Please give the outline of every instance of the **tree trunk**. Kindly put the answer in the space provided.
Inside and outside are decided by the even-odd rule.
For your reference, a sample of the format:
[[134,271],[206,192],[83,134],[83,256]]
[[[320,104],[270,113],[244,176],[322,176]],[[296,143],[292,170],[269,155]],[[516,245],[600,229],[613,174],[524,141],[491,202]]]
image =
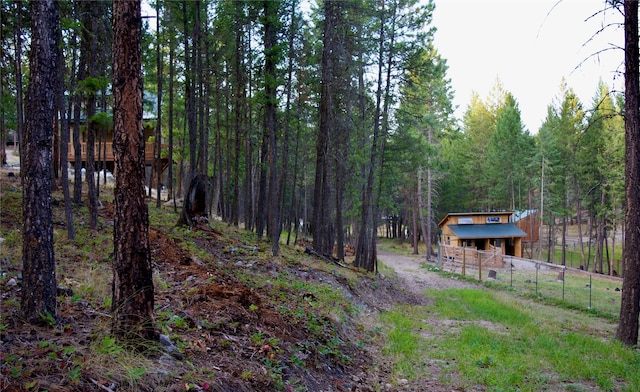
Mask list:
[[[243,65],[242,60],[244,56],[244,32],[242,20],[243,12],[243,2],[235,2],[234,5],[236,54],[235,52],[234,66],[235,92],[234,97],[235,111],[235,123],[233,143],[233,151],[230,147],[227,152],[227,165],[233,165],[233,172],[229,171],[229,178],[232,178],[230,191],[227,196],[229,199],[232,195],[230,215],[230,221],[234,226],[238,226],[240,218],[240,158],[240,154],[242,143],[241,136],[244,132],[244,124],[242,115],[246,96],[244,75],[246,71]],[[245,197],[250,198],[251,177],[246,176],[247,190]],[[249,154],[245,154],[246,164],[245,168],[249,171],[251,167]],[[229,136],[229,127],[227,141],[231,144],[231,139]],[[231,162],[231,150],[234,154],[233,162]],[[246,221],[250,222],[250,217],[245,216]]]
[[[86,166],[85,179],[87,183],[89,220],[89,226],[92,230],[97,228],[98,220],[97,209],[98,211],[98,204],[96,184],[94,177],[95,167],[95,134],[96,136],[95,125],[88,119],[87,124],[86,162]],[[90,119],[95,113],[95,99],[89,99],[87,102],[87,117]]]
[[418,185],[417,189],[418,207],[418,214],[420,227],[422,234],[426,247],[426,259],[428,260],[430,256],[430,233],[426,226],[429,224],[428,219],[426,223],[423,210],[422,182],[422,167],[418,167]]
[[[72,137],[73,141],[74,157],[74,191],[73,200],[76,205],[82,205],[82,153],[80,133],[80,115],[81,107],[80,96],[76,94],[73,98],[73,133]],[[82,61],[80,62],[78,78],[82,78],[83,73],[82,68]]]
[[[427,212],[426,223],[427,226],[425,242],[427,247],[426,252],[426,259],[428,262],[433,252],[432,242],[433,244],[433,235],[432,230],[434,226],[432,222],[434,221],[432,204],[433,202],[435,182],[432,165],[432,157],[430,152],[428,152],[427,161],[427,204],[426,208]],[[430,146],[435,144],[434,135],[434,131],[431,126],[428,129],[427,141]]]
[[624,277],[619,324],[616,336],[618,340],[627,345],[632,346],[638,344],[638,318],[640,314],[640,194],[638,190],[640,186],[640,91],[638,27],[638,0],[624,0],[625,53],[625,180],[626,203],[625,232]]
[[561,256],[561,265],[565,266],[566,264],[566,248],[567,226],[567,216],[563,215],[562,220],[562,228],[561,249],[562,247]]
[[[72,202],[69,189],[68,166],[68,153],[70,133],[70,129],[69,118],[66,114],[67,107],[64,82],[65,69],[62,46],[58,44],[57,53],[58,59],[56,73],[57,78],[56,83],[56,98],[55,113],[59,113],[61,134],[59,155],[61,172],[61,183],[64,200],[67,237],[71,240],[75,239],[75,232],[73,218]],[[62,38],[61,33],[61,29],[58,29],[57,41],[61,42]],[[75,34],[71,38],[75,41]],[[71,112],[69,105],[69,113]]]
[[[582,210],[581,199],[579,196],[576,201],[576,214],[578,230],[578,238],[580,250],[581,258],[581,266],[585,267],[585,254],[583,237],[582,230]],[[580,193],[580,187],[578,181],[574,181],[575,187],[574,194],[579,195]]]
[[[98,202],[96,185],[94,176],[95,168],[95,156],[96,124],[93,117],[96,113],[96,100],[98,88],[88,88],[86,105],[87,127],[86,154],[86,175],[85,179],[88,187],[88,193],[89,227],[93,229],[97,228],[98,222]],[[81,9],[84,9],[82,18],[82,22],[85,28],[82,35],[82,55],[84,58],[89,78],[99,77],[102,66],[97,55],[98,51],[98,43],[100,10],[105,11],[104,3],[92,3],[86,2]]]
[[161,208],[162,170],[162,155],[161,151],[162,143],[162,105],[163,83],[163,59],[162,52],[160,48],[160,34],[161,30],[160,19],[160,6],[158,1],[156,11],[157,9],[156,26],[156,47],[157,79],[157,112],[156,135],[154,147],[156,154],[154,158],[157,163],[151,166],[156,168],[156,208]]
[[617,224],[618,226],[617,213],[617,206],[615,206],[613,213],[614,217],[613,222],[612,245],[612,253],[611,258],[609,264],[609,276],[618,276],[618,272],[615,268],[615,259],[616,255],[615,250],[616,244]]
[[418,237],[418,219],[419,199],[417,196],[417,190],[413,197],[412,220],[412,238],[411,236],[413,250],[413,254],[418,255],[419,251],[418,244],[419,246]]
[[269,0],[265,0],[263,4],[264,16],[264,41],[265,63],[264,73],[265,85],[265,97],[266,101],[265,110],[265,131],[268,135],[269,163],[268,208],[268,231],[272,244],[272,255],[277,256],[279,253],[279,241],[281,229],[280,224],[280,206],[278,194],[277,146],[276,133],[276,120],[277,86],[278,86],[276,65],[277,61],[277,53],[273,50],[277,43],[277,28],[279,1]]
[[[0,145],[0,166],[3,166],[7,164],[6,144],[7,136],[7,132],[5,111],[3,110],[0,114],[0,140],[4,141]],[[0,96],[4,96],[5,88],[5,81],[4,68],[0,67]],[[4,33],[3,29],[0,29],[0,42],[4,42]],[[0,11],[0,20],[3,20],[5,18],[4,11],[3,7]],[[0,56],[4,57],[4,51],[0,48]]]
[[552,263],[555,258],[555,216],[550,212],[550,218],[548,228],[548,246],[547,263]]
[[589,216],[587,231],[589,237],[587,238],[589,239],[587,249],[587,255],[583,270],[588,271],[590,267],[590,265],[592,253],[593,236],[593,230],[594,225],[593,222],[595,218],[593,216]]
[[208,171],[207,166],[208,147],[207,134],[205,123],[205,108],[204,73],[202,57],[203,57],[203,27],[207,26],[206,13],[204,23],[202,21],[202,2],[199,0],[195,2],[196,10],[195,9],[194,51],[194,74],[197,79],[198,92],[197,95],[197,111],[196,110],[198,137],[198,154],[197,165],[199,173],[206,176]]
[[267,204],[268,170],[267,170],[269,150],[269,137],[267,128],[264,128],[263,131],[260,150],[258,194],[256,224],[256,231],[258,239],[262,239],[266,228],[267,210],[269,207]]
[[27,114],[25,128],[22,167],[23,189],[23,247],[22,251],[23,271],[21,310],[26,320],[31,323],[41,323],[46,316],[56,317],[56,301],[57,289],[55,269],[53,230],[53,212],[51,202],[52,126],[54,114],[55,75],[57,55],[59,20],[57,1],[48,0],[31,2],[32,30],[30,60],[30,79],[27,96],[26,109]]
[[168,153],[168,161],[169,165],[168,170],[168,197],[174,200],[174,210],[176,206],[174,194],[174,167],[173,160],[174,138],[174,115],[173,111],[174,107],[174,87],[175,65],[175,46],[172,31],[169,34],[169,83],[168,90],[169,88],[168,116],[168,136],[169,140]]
[[331,245],[329,241],[330,234],[328,229],[330,224],[330,213],[328,209],[328,202],[330,198],[329,185],[329,156],[330,136],[332,132],[333,122],[331,111],[332,107],[332,83],[333,69],[332,58],[334,34],[338,4],[335,0],[327,0],[324,4],[325,19],[324,24],[324,36],[321,63],[320,106],[318,133],[316,143],[316,160],[312,222],[313,247],[319,254],[328,255],[331,251]]
[[375,108],[370,160],[368,171],[366,178],[366,183],[363,194],[360,232],[358,237],[355,260],[354,264],[358,267],[362,267],[369,271],[373,271],[375,266],[376,251],[370,247],[376,243],[374,238],[377,234],[374,220],[373,205],[374,178],[378,161],[378,146],[381,126],[380,119],[382,109],[382,74],[384,66],[384,47],[385,11],[383,3],[380,13],[381,17],[380,24],[379,48],[377,70],[377,82]]
[[144,191],[144,134],[142,124],[141,33],[142,31],[140,0],[113,0],[113,22],[114,26],[113,53],[114,131],[114,150],[116,171],[114,233],[114,267],[112,311],[113,315],[112,322],[113,333],[119,340],[128,340],[143,345],[138,339],[156,339],[153,316],[154,296],[148,229],[148,213]]
[[220,87],[222,82],[221,77],[219,74],[221,71],[216,51],[214,61],[214,80],[215,87],[214,91],[215,119],[215,127],[214,136],[215,140],[214,157],[214,187],[212,203],[212,209],[218,216],[224,216],[222,210],[220,201],[222,190],[223,173],[222,146],[221,132],[222,124],[221,119],[222,103]]
[[287,198],[286,190],[288,189],[289,165],[289,156],[291,128],[293,77],[293,68],[296,54],[294,44],[295,37],[297,30],[297,18],[296,11],[298,4],[297,0],[291,1],[290,24],[288,31],[288,44],[287,63],[288,61],[285,91],[286,100],[285,105],[283,153],[281,179],[279,193],[279,197],[281,201],[281,218],[282,226],[286,227],[287,233],[286,243],[289,247],[292,228],[291,223],[295,221],[294,214],[296,179],[298,134],[296,131],[296,144],[294,161],[293,178],[291,186],[291,196]]
[[24,134],[23,123],[24,119],[23,106],[23,95],[22,60],[22,21],[20,9],[22,6],[22,2],[15,1],[17,20],[15,33],[15,53],[14,66],[16,78],[16,131],[18,138],[18,145],[21,168],[24,163],[23,158],[25,154],[23,154]]
[[[187,1],[183,1],[184,35],[185,93],[185,109],[186,121],[189,137],[189,168],[186,185],[194,178],[197,170],[197,137],[195,100],[194,81],[194,66],[196,53],[195,44],[189,45],[190,35],[188,26],[190,21],[188,17],[187,7],[191,2]],[[187,197],[188,186],[184,186],[185,196],[185,201]]]
[[[74,179],[73,202],[78,206],[82,204],[82,151],[80,130],[81,112],[81,98],[78,87],[79,81],[83,80],[86,76],[86,56],[83,55],[83,48],[84,42],[81,34],[80,41],[81,50],[76,75],[76,83],[72,86],[75,92],[72,99],[73,113],[73,131],[72,136],[74,155]],[[77,14],[82,14],[84,11],[82,7],[78,6],[73,8]]]
[[[603,260],[605,255],[606,233],[606,216],[602,215],[597,219],[598,224],[596,237],[597,237],[596,243],[597,249],[596,255],[596,259],[594,262],[594,272],[603,273]],[[603,191],[601,202],[604,197],[604,193]],[[600,213],[604,215],[604,212]]]

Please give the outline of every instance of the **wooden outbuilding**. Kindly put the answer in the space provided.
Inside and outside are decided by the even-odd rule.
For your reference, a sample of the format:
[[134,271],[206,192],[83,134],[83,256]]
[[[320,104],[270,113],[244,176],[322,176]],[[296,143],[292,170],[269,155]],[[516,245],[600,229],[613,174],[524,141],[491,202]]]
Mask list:
[[523,253],[523,239],[528,235],[509,220],[513,212],[482,212],[460,213],[449,213],[440,221],[439,226],[441,230],[441,243],[446,246],[472,248],[482,251],[493,251],[499,254],[522,257]]
[[533,209],[534,210],[527,210],[515,211],[511,219],[518,227],[526,233],[526,237],[522,238],[524,243],[537,243],[539,240],[540,226],[540,222],[538,218],[538,211]]

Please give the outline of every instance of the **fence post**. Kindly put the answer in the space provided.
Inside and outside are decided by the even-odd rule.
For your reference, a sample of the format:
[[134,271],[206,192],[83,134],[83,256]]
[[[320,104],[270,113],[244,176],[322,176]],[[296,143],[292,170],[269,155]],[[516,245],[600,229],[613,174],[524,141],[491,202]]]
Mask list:
[[479,250],[477,254],[478,256],[478,264],[479,280],[481,283],[482,279],[482,254]]
[[441,260],[442,254],[442,247],[440,242],[438,242],[438,251],[437,264],[440,269],[442,266]]
[[565,289],[566,271],[566,266],[563,266],[563,270],[562,289],[562,296],[563,302],[565,299]]
[[538,275],[539,267],[540,267],[539,263],[536,263],[536,272],[535,293],[537,296],[538,292]]
[[510,264],[510,287],[513,288],[513,268],[514,270],[513,261],[513,257],[511,257]]
[[591,302],[591,297],[593,294],[593,282],[591,279],[593,275],[594,274],[589,274],[589,308],[590,310],[593,305]]
[[466,272],[466,247],[467,246],[463,247],[463,254],[462,271],[462,275],[465,276]]

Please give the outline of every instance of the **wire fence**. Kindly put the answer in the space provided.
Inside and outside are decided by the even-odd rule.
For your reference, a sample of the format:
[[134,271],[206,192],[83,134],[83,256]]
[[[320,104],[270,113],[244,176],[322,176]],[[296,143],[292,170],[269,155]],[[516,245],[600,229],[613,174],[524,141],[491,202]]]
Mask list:
[[618,317],[620,309],[622,288],[622,278],[593,273],[555,264],[503,255],[496,250],[492,251],[480,251],[473,249],[465,251],[455,253],[443,246],[439,249],[438,264],[441,269],[447,272],[459,274],[513,289],[521,294],[541,296],[545,298],[564,302],[577,308],[590,309],[611,317]]

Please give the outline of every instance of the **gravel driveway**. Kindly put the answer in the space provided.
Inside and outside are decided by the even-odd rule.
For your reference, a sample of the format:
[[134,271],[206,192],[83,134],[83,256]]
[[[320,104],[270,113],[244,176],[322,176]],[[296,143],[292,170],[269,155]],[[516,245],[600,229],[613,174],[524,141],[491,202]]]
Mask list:
[[470,288],[481,288],[482,286],[454,278],[444,277],[435,272],[429,271],[424,265],[426,262],[424,255],[408,255],[396,254],[378,249],[378,260],[396,272],[398,276],[406,281],[406,286],[408,290],[417,294],[423,294],[426,289]]

